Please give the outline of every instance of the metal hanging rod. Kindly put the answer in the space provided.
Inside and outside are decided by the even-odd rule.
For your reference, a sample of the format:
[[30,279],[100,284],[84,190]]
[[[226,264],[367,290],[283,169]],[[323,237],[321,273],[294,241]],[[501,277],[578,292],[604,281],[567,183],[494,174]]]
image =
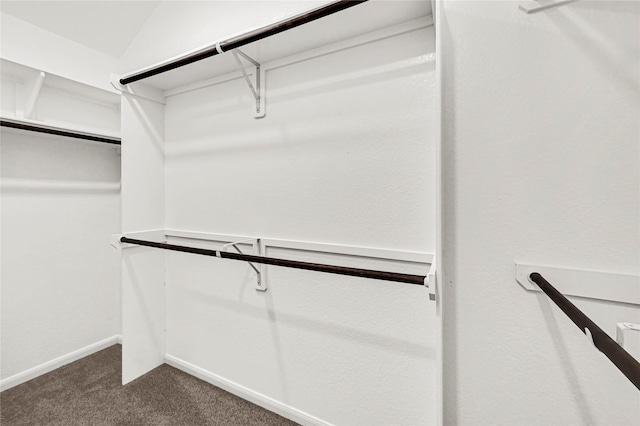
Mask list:
[[169,250],[216,257],[263,264],[322,272],[343,275],[391,281],[419,285],[424,285],[426,276],[390,272],[355,268],[321,264],[267,257],[190,247],[121,237],[120,242]]
[[369,0],[340,0],[276,23],[268,25],[235,37],[219,42],[215,45],[170,61],[122,78],[119,83],[124,85],[181,67],[251,43],[299,26],[368,1]]
[[538,273],[534,272],[528,277],[538,285],[541,289],[586,335],[591,337],[594,346],[606,356],[640,391],[640,363],[617,343],[555,288]]
[[77,131],[68,130],[52,126],[24,122],[17,120],[13,120],[4,118],[0,120],[0,127],[5,127],[48,134],[74,138],[112,144],[121,145],[121,139],[116,137],[100,136],[94,134]]

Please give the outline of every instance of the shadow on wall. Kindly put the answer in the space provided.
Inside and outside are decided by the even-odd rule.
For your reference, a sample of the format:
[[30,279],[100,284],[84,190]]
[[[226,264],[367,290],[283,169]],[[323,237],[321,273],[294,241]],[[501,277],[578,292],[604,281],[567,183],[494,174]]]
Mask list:
[[[133,247],[127,249],[127,254],[122,256],[124,262],[124,266],[122,276],[129,278],[129,286],[135,295],[136,308],[141,315],[147,320],[143,323],[147,335],[153,335],[157,333],[158,329],[155,323],[157,315],[154,316],[154,308],[149,303],[149,298],[142,291],[140,287],[144,282],[136,272],[137,268],[145,270],[144,266],[140,266],[140,260],[135,261],[135,258],[149,258],[150,256],[161,257],[163,253],[143,247]],[[158,350],[161,349],[163,337],[156,336],[156,343],[158,343]]]
[[[623,89],[632,91],[636,93],[640,90],[639,70],[638,66],[640,59],[640,3],[636,1],[581,1],[572,3],[571,7],[561,8],[554,13],[545,14],[545,18],[554,23],[560,32],[566,35],[568,39],[572,40],[577,48],[583,51],[601,71],[603,75],[616,75],[610,80],[614,83],[621,85]],[[636,20],[636,32],[635,37],[630,37],[622,31],[610,27],[604,28],[600,22],[601,13],[611,13],[620,15],[619,19]],[[625,63],[619,62],[626,59]]]
[[[136,122],[142,124],[147,134],[151,136],[152,144],[155,151],[158,156],[164,156],[164,135],[160,134],[158,130],[147,116],[144,108],[140,105],[142,101],[149,103],[153,103],[155,102],[139,99],[133,96],[123,95],[124,99],[126,99],[130,105],[137,119]],[[130,141],[123,141],[124,144]]]
[[[401,353],[412,357],[431,360],[435,360],[435,348],[419,344],[391,336],[386,336],[365,330],[352,328],[342,325],[307,317],[301,315],[274,311],[271,295],[267,298],[267,304],[265,308],[248,305],[239,300],[231,300],[189,289],[184,291],[185,297],[190,298],[192,303],[206,305],[216,309],[223,309],[245,317],[263,319],[265,315],[265,309],[272,326],[279,323],[298,328],[304,329],[310,333],[315,333],[330,336],[343,336],[351,342]],[[244,285],[249,282],[253,282],[254,276],[248,273],[243,280]],[[425,303],[430,303],[427,294],[423,292]],[[418,287],[419,291],[425,290]]]
[[[80,141],[75,139],[3,129],[2,134],[1,152],[3,189],[19,189],[34,192],[40,190],[48,192],[89,192],[118,191],[120,180],[120,157],[118,151],[119,147],[96,142]],[[21,185],[13,184],[20,181]]]
[[[225,143],[217,143],[209,136],[214,122],[227,119],[236,120],[240,117],[244,120],[255,120],[250,116],[253,103],[250,98],[237,95],[246,91],[242,81],[236,81],[221,87],[220,85],[203,89],[199,97],[217,100],[198,107],[198,102],[190,103],[187,109],[176,113],[188,118],[189,128],[181,128],[180,139],[175,141],[167,140],[165,153],[173,158],[195,156],[204,153],[236,152],[244,150],[251,151],[258,149],[273,149],[273,144],[265,144],[265,134],[272,134],[271,140],[275,143],[282,144],[284,139],[280,136],[286,129],[276,132],[264,125],[279,125],[283,118],[275,115],[272,108],[280,103],[302,99],[312,99],[322,96],[330,96],[331,92],[337,92],[375,85],[377,83],[397,79],[422,76],[427,79],[427,73],[433,71],[435,62],[431,53],[372,68],[320,79],[311,82],[307,81],[267,93],[267,118],[261,123],[237,124],[246,130],[245,137],[239,140],[242,136],[235,127],[232,135],[225,135],[225,129],[231,128],[226,124],[222,129],[216,129],[219,133],[216,139]],[[296,118],[289,115],[283,119],[294,122],[309,118],[310,113],[300,108]],[[332,140],[314,132],[314,140],[320,140],[325,145]],[[331,109],[328,119],[335,120],[335,109]],[[354,135],[363,136],[362,129],[356,128]],[[260,130],[260,137],[252,137],[251,132]],[[380,111],[380,121],[387,116],[385,111]],[[312,119],[317,122],[323,116],[313,115]],[[331,135],[331,126],[327,126],[324,131]],[[246,111],[246,116],[238,116],[238,111]],[[175,122],[182,122],[181,118],[177,117]],[[344,128],[340,135],[345,136]]]

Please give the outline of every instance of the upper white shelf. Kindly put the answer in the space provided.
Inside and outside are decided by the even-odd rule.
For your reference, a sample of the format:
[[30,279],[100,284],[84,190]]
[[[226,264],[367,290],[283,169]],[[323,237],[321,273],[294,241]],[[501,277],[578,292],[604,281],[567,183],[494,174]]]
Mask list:
[[120,144],[119,130],[120,126],[120,95],[104,90],[7,60],[0,59],[0,78],[2,82],[2,90],[0,94],[0,123],[3,130],[20,132],[28,131],[114,144]]
[[[417,1],[368,1],[333,14],[243,46],[241,50],[258,62],[263,65],[273,61],[380,29],[427,16],[431,14],[431,4],[429,0]],[[229,51],[159,74],[145,78],[142,82],[161,91],[165,91],[188,85],[192,83],[217,77],[237,71],[237,64],[230,50]],[[125,75],[125,77],[171,62],[185,56],[213,47],[218,43],[230,39],[227,37],[179,56]],[[247,33],[258,29],[254,28],[247,31]]]

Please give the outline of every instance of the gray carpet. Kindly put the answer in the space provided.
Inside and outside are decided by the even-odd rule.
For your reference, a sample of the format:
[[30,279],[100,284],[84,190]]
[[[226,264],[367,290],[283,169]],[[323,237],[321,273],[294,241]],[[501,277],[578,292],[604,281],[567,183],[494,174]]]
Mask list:
[[1,426],[28,425],[184,425],[294,425],[297,424],[167,365],[163,365],[125,386],[121,386],[121,345],[115,345],[111,347],[8,390],[0,393],[0,422]]

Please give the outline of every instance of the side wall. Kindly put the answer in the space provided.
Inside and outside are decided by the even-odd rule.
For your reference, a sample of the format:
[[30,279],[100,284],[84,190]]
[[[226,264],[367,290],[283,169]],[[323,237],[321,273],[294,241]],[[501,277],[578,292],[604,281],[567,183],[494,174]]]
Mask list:
[[1,212],[2,276],[1,337],[2,381],[119,334],[119,278],[118,253],[109,244],[109,235],[120,231],[120,158],[112,147],[72,140],[3,130],[1,135],[2,199]]
[[[109,244],[109,235],[120,232],[120,156],[114,146],[27,132],[19,132],[3,128],[1,134],[1,257],[1,377],[3,390],[107,345],[113,344],[120,330],[119,255]],[[2,13],[2,58],[103,89],[108,86],[108,74],[116,70],[116,60]],[[46,77],[33,115],[36,120],[96,127],[111,132],[119,131],[119,112],[117,104],[110,105],[49,85]],[[2,88],[2,113],[9,116],[15,113],[22,82],[15,78],[7,80],[3,71]],[[89,93],[101,92],[90,88]],[[70,86],[82,86],[72,82]]]
[[[122,95],[122,169],[122,233],[164,229],[165,216],[164,165],[164,105],[130,95]],[[122,382],[125,384],[165,362],[165,252],[145,247],[132,247],[122,251],[122,311],[123,367]]]
[[[268,115],[259,121],[252,118],[251,103],[242,79],[170,97],[166,107],[166,228],[234,235],[244,235],[432,253],[434,249],[434,126],[435,84],[433,63],[425,59],[434,50],[432,26],[266,72]],[[429,301],[425,288],[299,271],[269,269],[269,291],[256,292],[253,272],[247,265],[169,252],[167,271],[167,354],[327,423],[356,425],[435,424],[435,303]],[[402,266],[273,249],[269,255],[329,263],[339,261],[359,267],[402,270]],[[414,265],[414,273],[426,274],[428,265]]]
[[[430,253],[435,250],[434,157],[435,84],[433,59],[433,28],[426,28],[267,72],[267,117],[255,121],[244,81],[236,80],[170,97],[165,108],[165,228],[220,234],[257,236]],[[246,264],[167,252],[166,347],[168,361],[205,377],[212,377],[313,420],[335,424],[434,424],[436,416],[435,306],[423,288],[298,271],[269,269],[269,291],[256,292],[254,273]],[[217,38],[312,7],[309,2],[260,2],[238,14],[238,3],[194,3],[192,7],[176,8],[174,4],[160,4],[119,63],[123,73],[199,46]],[[270,248],[269,255],[385,269],[402,269],[398,264]],[[224,5],[227,16],[243,16],[212,25],[211,14]],[[426,274],[428,264],[409,265],[410,272]],[[149,43],[162,33],[171,44]],[[124,158],[125,170],[132,165]]]
[[[444,184],[445,324],[445,424],[501,425],[526,424],[637,424],[639,419],[640,396],[634,386],[601,354],[594,350],[580,331],[541,293],[528,293],[515,282],[515,262],[636,274],[639,270],[640,165],[639,160],[639,6],[637,1],[581,1],[529,16],[518,10],[518,2],[455,1],[439,3],[444,7],[439,30],[442,37],[444,116],[443,157]],[[613,337],[616,321],[640,322],[639,307],[572,297],[572,301]]]

